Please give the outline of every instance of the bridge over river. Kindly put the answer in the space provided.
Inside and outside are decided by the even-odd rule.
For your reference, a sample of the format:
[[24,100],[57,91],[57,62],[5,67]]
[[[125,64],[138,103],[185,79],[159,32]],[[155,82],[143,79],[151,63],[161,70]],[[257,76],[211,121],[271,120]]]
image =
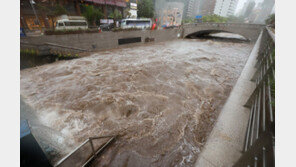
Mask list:
[[[63,167],[61,159],[90,137],[117,135],[116,141],[98,158],[92,162],[98,166],[194,166],[198,163],[207,163],[197,158],[202,154],[204,158],[203,150],[208,150],[207,140],[225,103],[241,75],[251,53],[258,52],[259,38],[254,51],[255,35],[259,36],[262,26],[256,25],[218,24],[203,24],[199,25],[186,25],[178,29],[150,31],[120,32],[112,32],[92,34],[75,34],[63,36],[47,36],[23,39],[23,42],[33,43],[42,40],[64,46],[92,50],[91,56],[70,60],[57,62],[33,68],[21,70],[21,91],[22,101],[32,109],[28,115],[27,119],[34,118],[34,122],[41,124],[34,127],[36,136],[52,163]],[[236,42],[215,41],[208,39],[196,39],[180,38],[201,33],[219,32],[236,32],[252,42]],[[119,46],[117,39],[141,37],[141,41],[138,45],[128,44]],[[248,119],[246,110],[240,125],[236,131],[240,135],[246,131]],[[87,161],[79,156],[72,162],[72,166],[79,166]],[[219,135],[231,142],[237,138],[225,133]],[[225,162],[226,166],[235,162],[241,154],[237,154],[233,159]],[[89,148],[82,150],[84,154],[91,155],[93,151]],[[154,38],[154,42],[146,42],[146,38]],[[99,44],[105,45],[105,50],[103,50]]]

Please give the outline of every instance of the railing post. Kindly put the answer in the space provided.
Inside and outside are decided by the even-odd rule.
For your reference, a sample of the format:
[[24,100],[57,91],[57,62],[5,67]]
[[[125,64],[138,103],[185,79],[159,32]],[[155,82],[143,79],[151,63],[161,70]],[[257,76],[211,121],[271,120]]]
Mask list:
[[93,154],[94,157],[96,157],[96,153],[94,147],[92,140],[92,138],[89,138],[89,140]]

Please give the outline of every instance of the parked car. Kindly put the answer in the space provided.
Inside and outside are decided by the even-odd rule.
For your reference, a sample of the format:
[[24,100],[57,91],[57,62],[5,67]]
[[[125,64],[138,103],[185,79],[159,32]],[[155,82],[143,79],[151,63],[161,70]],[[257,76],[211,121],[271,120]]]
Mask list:
[[100,29],[103,31],[109,31],[113,29],[114,28],[114,24],[112,23],[110,24],[102,24],[100,25]]

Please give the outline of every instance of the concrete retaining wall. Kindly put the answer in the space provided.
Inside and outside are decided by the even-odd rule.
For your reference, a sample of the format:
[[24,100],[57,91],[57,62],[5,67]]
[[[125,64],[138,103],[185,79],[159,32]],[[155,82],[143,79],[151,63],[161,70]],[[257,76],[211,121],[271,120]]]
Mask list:
[[[77,48],[86,49],[90,51],[94,51],[106,49],[110,49],[119,47],[118,43],[118,39],[125,38],[141,37],[141,43],[145,43],[145,38],[154,38],[154,42],[159,42],[177,39],[179,34],[181,34],[181,29],[169,29],[165,30],[146,30],[140,31],[142,30],[136,31],[113,32],[91,33],[76,34],[58,35],[45,35],[37,37],[31,37],[21,38],[21,43],[39,44],[48,43],[53,43],[65,46],[75,47]],[[126,44],[129,45],[134,45],[132,44]]]
[[[230,32],[242,35],[247,38],[254,42],[256,41],[262,28],[262,25],[250,24],[226,23],[200,23],[196,24],[185,25],[177,29],[153,30],[124,31],[118,32],[87,33],[77,34],[55,35],[46,35],[35,37],[29,37],[21,38],[21,49],[32,48],[42,50],[42,49],[48,52],[52,50],[57,50],[57,47],[48,46],[44,49],[41,45],[46,43],[50,43],[74,48],[83,49],[90,51],[95,51],[107,49],[111,49],[119,47],[118,43],[118,39],[126,38],[130,38],[141,37],[141,43],[145,43],[145,39],[148,38],[155,42],[159,42],[173,40],[184,37],[188,35],[205,31],[209,32],[214,31],[223,31]],[[130,44],[124,45],[135,45],[135,43]],[[61,49],[65,49],[65,47]]]

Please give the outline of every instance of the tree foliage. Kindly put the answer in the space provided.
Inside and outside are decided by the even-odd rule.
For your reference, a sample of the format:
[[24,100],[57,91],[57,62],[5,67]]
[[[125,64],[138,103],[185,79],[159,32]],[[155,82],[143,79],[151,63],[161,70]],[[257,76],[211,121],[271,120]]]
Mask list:
[[216,15],[206,15],[208,16],[203,16],[202,19],[203,22],[212,22],[219,23],[223,23],[227,22],[228,19],[225,17],[220,16]]
[[182,21],[183,25],[185,23],[195,23],[196,22],[194,18],[186,18],[188,19],[183,19]]
[[38,10],[42,12],[43,13],[47,14],[51,12],[51,11],[47,6],[42,3],[38,3],[36,6]]
[[117,9],[115,9],[113,13],[110,13],[108,17],[114,19],[114,20],[121,19],[122,19],[122,15],[120,11]]
[[57,5],[55,6],[54,15],[56,16],[63,15],[68,13],[66,9],[62,6],[61,5]]
[[151,18],[155,17],[154,16],[154,5],[152,1],[153,0],[139,0],[138,3],[138,9],[137,13],[138,17]]
[[95,25],[97,21],[101,19],[104,16],[100,9],[94,8],[94,6],[92,5],[85,5],[83,6],[84,10],[82,14],[86,19],[88,21],[89,25]]
[[275,23],[275,14],[273,14],[269,16],[265,21],[266,24],[269,25],[274,25]]

